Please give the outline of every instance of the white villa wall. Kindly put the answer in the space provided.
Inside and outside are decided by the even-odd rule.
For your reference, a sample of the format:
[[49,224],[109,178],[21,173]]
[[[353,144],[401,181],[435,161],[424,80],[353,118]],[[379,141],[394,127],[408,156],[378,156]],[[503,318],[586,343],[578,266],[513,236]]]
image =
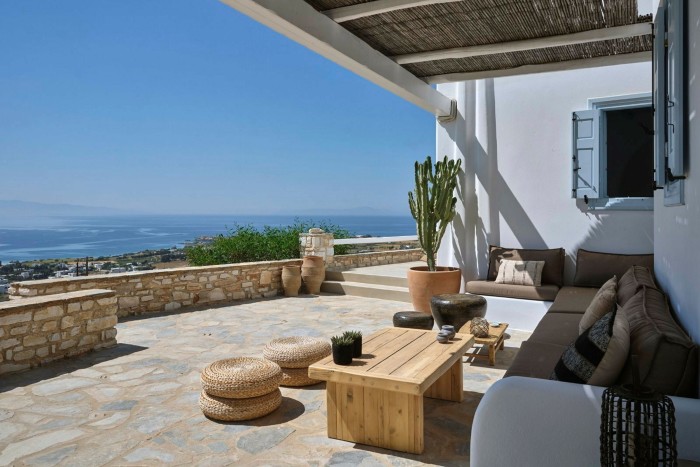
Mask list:
[[565,247],[567,253],[566,280],[573,280],[575,255],[578,248],[619,253],[651,253],[653,249],[653,213],[649,211],[589,211],[583,202],[571,198],[571,116],[574,111],[588,108],[588,98],[651,92],[651,63],[643,63],[582,70],[529,75],[439,85],[440,91],[457,99],[460,115],[456,121],[437,126],[437,155],[463,159],[465,174],[460,186],[462,194],[452,232],[446,235],[439,257],[441,264],[458,265],[463,269],[466,281],[486,275],[488,244],[496,244],[508,247],[541,248]]
[[700,174],[697,168],[700,167],[700,2],[692,1],[688,3],[688,40],[687,44],[688,68],[688,117],[687,126],[688,144],[687,179],[685,183],[685,206],[663,207],[663,193],[657,193],[655,200],[655,216],[654,220],[655,236],[655,271],[659,282],[668,295],[672,306],[684,327],[688,331],[695,342],[700,342],[700,275],[697,268],[700,263]]

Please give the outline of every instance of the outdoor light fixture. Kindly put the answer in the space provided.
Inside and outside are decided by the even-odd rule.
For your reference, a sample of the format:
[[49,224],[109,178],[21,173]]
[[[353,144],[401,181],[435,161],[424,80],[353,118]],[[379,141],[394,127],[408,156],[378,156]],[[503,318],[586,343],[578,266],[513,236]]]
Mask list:
[[677,466],[677,456],[674,405],[670,398],[639,384],[638,370],[635,364],[633,383],[608,388],[603,392],[600,446],[602,466]]

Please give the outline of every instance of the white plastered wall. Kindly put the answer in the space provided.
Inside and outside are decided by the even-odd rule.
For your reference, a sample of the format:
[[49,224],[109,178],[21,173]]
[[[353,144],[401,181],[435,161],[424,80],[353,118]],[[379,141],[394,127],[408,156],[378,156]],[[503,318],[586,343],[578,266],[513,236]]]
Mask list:
[[684,327],[688,331],[695,342],[700,342],[700,275],[697,270],[700,263],[700,174],[697,169],[700,165],[700,1],[688,1],[687,22],[688,33],[687,52],[688,59],[687,80],[688,86],[687,102],[688,116],[686,131],[688,136],[686,156],[686,174],[688,178],[685,182],[685,206],[663,207],[663,196],[660,191],[655,198],[655,216],[654,220],[655,236],[654,248],[655,258],[655,270],[658,281],[667,294],[672,306]]
[[462,267],[465,280],[486,277],[488,244],[528,248],[565,248],[567,253],[566,280],[569,284],[573,279],[575,254],[579,247],[591,250],[622,253],[651,253],[653,249],[653,213],[649,211],[588,211],[584,203],[571,198],[571,112],[588,108],[588,98],[651,92],[651,63],[643,63],[582,70],[528,75],[439,85],[438,90],[458,100],[459,118],[453,122],[437,125],[436,155],[463,159],[464,175],[460,181],[457,214],[452,230],[446,235],[439,253],[439,264]]

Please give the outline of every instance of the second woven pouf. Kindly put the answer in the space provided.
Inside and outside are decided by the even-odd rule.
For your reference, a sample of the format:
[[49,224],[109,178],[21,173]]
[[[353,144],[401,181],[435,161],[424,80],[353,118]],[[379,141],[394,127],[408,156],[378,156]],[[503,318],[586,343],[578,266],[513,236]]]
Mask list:
[[200,407],[205,415],[213,419],[225,421],[240,421],[261,417],[270,413],[279,407],[281,403],[281,394],[278,388],[283,377],[281,369],[276,363],[260,358],[238,357],[230,359],[216,361],[205,368],[200,377],[203,389],[199,401]]
[[264,357],[280,366],[283,374],[282,386],[291,386],[295,387],[312,385],[321,382],[308,377],[308,367],[312,364],[331,354],[331,344],[322,339],[307,337],[287,337],[273,340],[267,344],[263,352]]

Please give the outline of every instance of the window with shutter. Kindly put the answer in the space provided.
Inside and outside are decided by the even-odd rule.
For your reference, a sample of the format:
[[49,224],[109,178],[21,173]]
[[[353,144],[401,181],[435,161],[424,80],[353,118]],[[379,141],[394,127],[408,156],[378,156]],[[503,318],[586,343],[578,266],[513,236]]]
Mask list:
[[653,210],[654,166],[654,118],[650,93],[592,99],[589,100],[589,109],[574,112],[572,120],[573,157],[572,170],[572,197],[584,200],[589,209]]

